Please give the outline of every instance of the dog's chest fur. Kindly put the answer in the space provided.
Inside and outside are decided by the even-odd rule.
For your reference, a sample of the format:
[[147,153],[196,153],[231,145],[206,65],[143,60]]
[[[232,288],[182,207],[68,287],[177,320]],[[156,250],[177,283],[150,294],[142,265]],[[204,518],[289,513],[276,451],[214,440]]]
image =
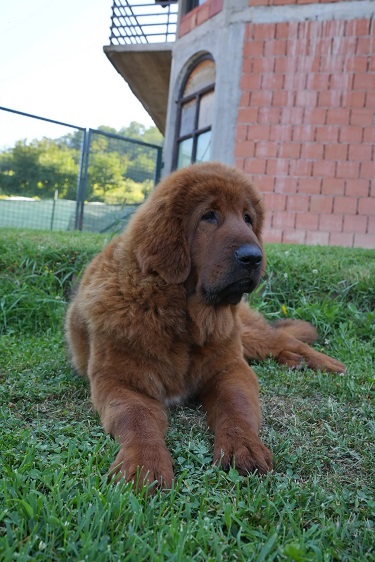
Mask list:
[[[210,364],[225,347],[225,341],[232,336],[236,328],[235,323],[234,307],[216,307],[204,305],[198,295],[193,295],[188,298],[183,284],[167,284],[160,276],[152,274],[146,275],[140,273],[139,268],[128,262],[126,266],[126,275],[122,274],[121,268],[113,267],[113,254],[109,261],[103,260],[83,281],[80,293],[84,296],[86,321],[92,333],[100,332],[106,339],[112,350],[112,357],[116,356],[122,367],[122,378],[143,392],[150,393],[166,403],[176,403],[198,390],[210,374]],[[132,369],[132,365],[142,365],[143,377],[139,376],[139,370]]]

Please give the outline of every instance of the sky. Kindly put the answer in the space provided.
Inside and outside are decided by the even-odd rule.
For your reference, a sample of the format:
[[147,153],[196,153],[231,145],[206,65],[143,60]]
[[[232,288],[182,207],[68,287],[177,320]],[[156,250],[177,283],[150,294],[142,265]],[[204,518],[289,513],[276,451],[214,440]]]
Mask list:
[[[112,0],[1,0],[0,5],[0,106],[5,107],[83,127],[96,128],[101,125],[106,125],[119,129],[134,120],[148,126],[153,126],[153,121],[107,58],[102,47],[109,44],[110,22]],[[65,128],[14,115],[0,110],[0,149],[13,146],[16,140],[46,137],[56,138],[71,131]]]

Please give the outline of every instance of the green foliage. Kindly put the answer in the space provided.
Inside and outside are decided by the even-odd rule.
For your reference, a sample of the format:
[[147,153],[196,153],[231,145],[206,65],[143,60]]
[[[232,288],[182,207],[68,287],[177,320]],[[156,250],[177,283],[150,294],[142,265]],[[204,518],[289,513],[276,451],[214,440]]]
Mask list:
[[[0,153],[0,195],[20,195],[30,197],[53,197],[56,189],[60,198],[75,199],[76,195],[82,137],[82,132],[76,131],[55,140],[45,138],[31,142],[19,141],[13,148]],[[125,203],[132,204],[142,202],[154,179],[156,159],[156,151],[151,147],[135,144],[119,139],[93,133],[90,149],[87,192],[86,199],[90,201],[100,201],[110,203]],[[147,128],[133,121],[129,126],[118,131],[112,128],[103,126],[99,127],[101,131],[152,144],[161,145],[162,137],[156,127]]]
[[[122,170],[126,168],[128,163],[126,156],[122,158],[117,152],[109,153],[105,153],[93,146],[93,150],[97,150],[97,152],[93,152],[92,157],[90,158],[88,171],[89,177],[88,191],[85,197],[91,201],[104,201],[106,194],[110,193],[114,190],[124,191],[125,179],[123,175]],[[99,141],[106,140],[103,136]]]
[[83,560],[95,562],[145,560],[156,561],[228,561],[353,562],[374,560],[374,366],[373,351],[375,252],[366,250],[267,245],[268,275],[251,301],[270,319],[288,316],[315,320],[323,337],[318,348],[342,360],[348,367],[348,375],[334,375],[287,369],[270,360],[254,365],[260,382],[263,417],[262,439],[274,452],[275,472],[263,477],[256,474],[243,478],[232,468],[227,474],[212,465],[212,438],[201,410],[194,407],[177,408],[170,413],[170,426],[166,439],[174,461],[176,479],[173,490],[148,498],[144,490],[136,494],[129,485],[107,483],[107,472],[119,446],[105,435],[97,415],[92,410],[87,382],[74,373],[67,362],[62,330],[65,305],[73,283],[87,262],[109,240],[97,234],[0,231],[0,299],[3,331],[0,340],[0,388],[2,403],[0,410],[0,559],[6,561]]
[[63,198],[74,198],[76,193],[79,156],[79,151],[65,147],[58,147],[51,139],[33,140],[29,145],[24,141],[18,141],[13,149],[0,153],[0,191],[7,194],[27,196],[52,197],[55,190],[59,189],[59,196]]

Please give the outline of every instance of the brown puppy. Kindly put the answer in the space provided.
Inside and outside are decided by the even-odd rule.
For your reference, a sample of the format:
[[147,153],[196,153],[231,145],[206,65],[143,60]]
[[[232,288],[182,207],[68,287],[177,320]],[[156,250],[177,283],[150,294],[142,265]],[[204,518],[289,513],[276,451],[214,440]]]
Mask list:
[[217,163],[197,164],[174,173],[161,182],[134,216],[126,231],[108,245],[87,267],[67,315],[66,332],[73,363],[78,372],[88,376],[94,405],[100,415],[105,430],[118,439],[122,446],[110,470],[118,478],[135,481],[138,470],[141,482],[155,482],[170,488],[173,477],[172,460],[163,439],[167,426],[166,407],[179,403],[193,395],[198,396],[206,410],[208,422],[215,435],[214,460],[226,468],[233,463],[241,474],[256,470],[263,474],[272,468],[271,454],[258,436],[261,419],[256,376],[243,357],[261,359],[271,356],[292,367],[303,361],[312,368],[338,372],[344,371],[343,364],[308,347],[317,335],[311,325],[301,321],[287,321],[271,326],[258,314],[241,302],[242,294],[251,292],[258,284],[264,264],[261,234],[264,212],[260,195],[245,176],[237,170]]

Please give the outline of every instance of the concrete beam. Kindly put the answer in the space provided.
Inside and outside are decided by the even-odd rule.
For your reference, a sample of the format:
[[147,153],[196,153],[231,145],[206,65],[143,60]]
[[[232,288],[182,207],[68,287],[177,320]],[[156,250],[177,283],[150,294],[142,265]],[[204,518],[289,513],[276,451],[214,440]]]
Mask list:
[[172,43],[155,43],[153,44],[121,45],[104,46],[104,51],[111,63],[128,84],[131,90],[139,100],[150,115],[161,132],[165,133],[169,86],[172,55]]

